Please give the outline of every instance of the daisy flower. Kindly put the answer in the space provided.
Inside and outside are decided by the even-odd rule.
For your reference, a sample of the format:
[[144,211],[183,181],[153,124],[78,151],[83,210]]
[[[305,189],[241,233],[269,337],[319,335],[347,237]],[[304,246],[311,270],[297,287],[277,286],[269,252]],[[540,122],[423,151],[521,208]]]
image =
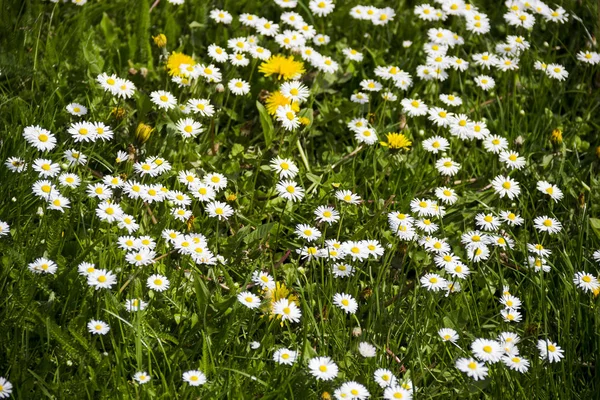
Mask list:
[[252,282],[253,282],[261,287],[261,288],[266,289],[274,289],[275,287],[275,281],[271,275],[270,275],[266,272],[258,271],[254,271],[252,274]]
[[227,220],[234,212],[233,208],[227,204],[223,202],[214,201],[206,204],[206,211],[210,217],[215,217],[221,220]]
[[520,187],[518,182],[509,177],[500,175],[496,177],[491,183],[494,190],[501,198],[507,197],[511,200],[519,196],[520,192]]
[[25,128],[24,127],[23,136],[27,142],[38,150],[43,151],[49,151],[55,148],[57,141],[55,135],[49,132],[49,131],[38,126],[29,126]]
[[200,371],[196,370],[190,370],[183,373],[182,378],[183,381],[188,383],[191,386],[200,386],[206,383],[207,379],[204,373]]
[[340,190],[336,191],[335,196],[338,200],[351,204],[357,204],[360,202],[361,198],[356,194],[355,194],[348,190]]
[[298,224],[295,231],[296,235],[310,242],[314,241],[320,238],[321,236],[321,232],[317,230],[317,229],[305,224]]
[[459,337],[456,331],[452,329],[448,328],[443,328],[438,331],[438,335],[442,338],[443,341],[448,341],[452,343],[455,343],[459,338]]
[[438,136],[434,136],[423,141],[422,145],[425,150],[434,154],[436,154],[439,152],[444,152],[450,148],[448,140],[442,137]]
[[510,369],[521,373],[525,373],[529,369],[530,363],[528,360],[517,355],[509,355],[502,357],[502,362]]
[[520,312],[518,310],[511,308],[508,308],[501,310],[501,314],[505,322],[519,322],[522,320],[522,316]]
[[66,106],[67,113],[68,112],[72,115],[78,116],[82,116],[87,114],[88,110],[86,107],[80,104],[76,103],[71,103]]
[[563,197],[563,192],[555,185],[549,183],[545,181],[538,181],[536,186],[539,191],[543,193],[548,195],[556,202],[560,201]]
[[95,269],[94,272],[90,273],[87,278],[87,282],[89,286],[93,287],[97,290],[102,289],[111,289],[113,285],[117,283],[117,277],[112,272],[102,269]]
[[312,375],[319,380],[324,380],[326,381],[334,379],[338,374],[338,366],[328,357],[316,357],[309,360],[308,365],[309,370]]
[[36,159],[33,163],[33,169],[42,177],[53,177],[57,175],[60,171],[60,167],[58,163],[53,163],[52,160],[44,159]]
[[136,299],[127,299],[125,303],[125,307],[127,311],[131,312],[143,310],[147,307],[148,303],[143,301],[144,300]]
[[276,157],[271,160],[270,164],[270,168],[275,171],[279,174],[281,178],[286,178],[291,179],[295,177],[299,171],[298,168],[293,161],[285,158]]
[[403,106],[403,111],[411,117],[420,116],[426,115],[428,111],[428,106],[420,100],[408,98],[406,98],[401,101],[402,108]]
[[385,387],[396,385],[397,379],[391,371],[387,369],[379,368],[374,373],[374,379],[378,385],[382,388],[387,388]]
[[457,173],[461,166],[462,165],[454,161],[450,157],[445,157],[440,159],[436,162],[435,166],[438,171],[441,174],[445,176],[453,176]]
[[250,86],[246,81],[239,79],[231,79],[228,83],[228,87],[231,92],[235,95],[244,95],[249,93],[250,91]]
[[426,274],[420,278],[421,285],[427,289],[427,290],[436,292],[446,287],[446,280],[437,274]]
[[469,359],[465,358],[459,358],[456,362],[456,368],[465,373],[470,377],[477,381],[478,380],[483,380],[488,374],[488,368],[484,364],[477,361],[472,358]]
[[550,363],[559,362],[564,358],[563,349],[555,343],[551,341],[546,339],[547,340],[538,340],[537,347],[540,352],[540,359],[549,361]]
[[486,137],[483,143],[485,150],[492,153],[497,154],[504,150],[508,149],[508,140],[503,137],[496,135],[491,135]]
[[108,333],[110,329],[110,326],[104,322],[100,320],[93,320],[93,319],[88,322],[87,327],[89,332],[95,335],[104,335]]
[[276,118],[282,125],[286,130],[291,131],[297,129],[301,125],[300,120],[296,113],[291,105],[287,104],[288,105],[279,106],[276,110]]
[[383,395],[385,400],[394,400],[399,399],[412,400],[412,392],[394,383],[389,386],[385,388]]
[[46,258],[39,258],[29,264],[28,269],[32,272],[39,274],[44,274],[42,273],[51,274],[55,274],[57,269],[56,263]]
[[512,226],[519,226],[523,224],[524,220],[523,218],[510,211],[501,211],[500,216],[501,219],[509,225]]
[[334,277],[338,278],[342,278],[346,277],[351,276],[354,274],[354,267],[348,264],[344,263],[338,263],[333,265],[332,270]]
[[0,377],[0,398],[7,398],[11,395],[13,387],[11,383],[6,379],[4,377]]
[[251,293],[246,291],[247,292],[242,292],[237,295],[237,297],[238,301],[247,307],[251,309],[253,309],[257,308],[261,305],[261,301],[259,297]]
[[577,59],[582,62],[587,64],[594,65],[600,63],[600,54],[596,52],[592,52],[585,50],[587,51],[581,51],[577,53]]
[[506,165],[510,169],[515,169],[520,170],[526,165],[525,158],[520,156],[517,152],[511,151],[501,151],[499,157],[500,161]]
[[215,22],[220,23],[224,23],[222,24],[228,25],[232,22],[233,18],[231,14],[227,11],[218,9],[213,9],[210,13],[210,18],[212,18]]
[[550,234],[554,234],[560,232],[562,228],[562,224],[557,220],[553,218],[546,216],[541,216],[534,219],[534,226],[538,231],[543,232],[547,232]]
[[328,206],[319,206],[314,212],[315,215],[318,222],[326,222],[330,225],[338,221],[340,217],[338,212],[332,207]]
[[333,0],[310,0],[309,5],[310,10],[315,16],[323,17],[329,14],[334,10],[335,6]]
[[344,311],[349,314],[354,314],[358,307],[356,300],[350,295],[343,293],[338,293],[334,295],[333,303]]
[[492,77],[485,75],[480,75],[474,78],[474,80],[475,84],[483,90],[486,91],[493,89],[495,86],[495,81]]
[[293,323],[299,322],[301,317],[301,311],[298,307],[295,302],[291,301],[286,298],[283,298],[274,303],[272,307],[274,314],[281,317],[282,322],[288,320]]
[[277,350],[276,350],[273,355],[273,360],[279,364],[286,365],[293,365],[297,358],[297,352],[290,350],[286,348],[281,348]]
[[133,377],[133,378],[136,382],[140,384],[144,384],[150,381],[151,377],[150,376],[147,372],[136,372]]
[[584,272],[576,272],[573,281],[577,287],[581,289],[585,292],[590,291],[596,293],[600,288],[600,283],[598,279],[594,275]]
[[174,109],[177,105],[177,101],[175,97],[169,92],[161,90],[157,91],[153,91],[150,95],[151,101],[161,109],[168,110]]
[[503,354],[503,350],[501,345],[497,341],[479,338],[471,344],[471,348],[476,358],[480,359],[481,361],[493,363],[499,362]]
[[162,292],[168,289],[170,284],[170,281],[164,276],[156,274],[155,274],[148,277],[147,282],[147,287],[158,292]]

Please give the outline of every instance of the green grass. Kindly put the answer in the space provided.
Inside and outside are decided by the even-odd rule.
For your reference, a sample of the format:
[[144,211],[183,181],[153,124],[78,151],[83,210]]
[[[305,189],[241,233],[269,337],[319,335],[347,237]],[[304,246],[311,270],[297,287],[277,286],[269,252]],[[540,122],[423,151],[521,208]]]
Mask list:
[[[213,83],[180,90],[167,76],[163,51],[153,44],[152,35],[167,34],[167,52],[180,51],[208,63],[207,47],[214,42],[225,48],[227,39],[254,33],[236,18],[244,11],[278,21],[282,10],[270,0],[188,1],[177,7],[163,0],[150,12],[150,0],[90,1],[83,6],[26,0],[20,2],[0,1],[0,161],[18,155],[31,165],[19,175],[0,165],[0,220],[10,223],[10,235],[0,238],[0,375],[11,381],[14,399],[181,398],[313,399],[332,392],[347,380],[363,383],[375,399],[384,393],[372,378],[376,368],[387,368],[418,386],[414,399],[490,398],[593,399],[600,393],[600,318],[597,298],[576,288],[572,280],[576,271],[599,272],[591,253],[600,247],[600,184],[598,176],[600,136],[599,67],[582,65],[575,57],[599,31],[597,3],[590,1],[559,1],[571,16],[563,26],[538,19],[531,32],[508,26],[502,18],[506,8],[498,2],[477,0],[476,5],[491,18],[491,33],[472,37],[462,18],[450,17],[445,23],[420,21],[413,15],[414,2],[372,2],[378,7],[394,4],[397,15],[388,25],[379,27],[348,17],[356,1],[337,1],[335,12],[325,18],[311,17],[305,0],[295,9],[320,32],[331,36],[330,44],[317,49],[341,63],[337,74],[318,73],[309,64],[302,81],[311,89],[310,101],[301,107],[312,124],[291,134],[257,112],[262,90],[276,91],[280,82],[260,75],[256,60],[243,69],[221,64],[224,85],[234,76],[249,81],[252,93],[238,97],[215,91]],[[209,217],[201,203],[193,201],[190,231],[206,235],[210,250],[226,259],[225,265],[197,265],[188,257],[173,253],[160,236],[165,227],[187,233],[188,225],[172,219],[167,202],[147,205],[121,196],[121,206],[141,224],[137,234],[158,238],[157,263],[140,269],[127,264],[116,240],[126,232],[95,217],[96,200],[86,197],[86,186],[101,175],[116,174],[138,180],[131,163],[114,164],[116,151],[134,149],[140,160],[158,154],[173,164],[172,172],[144,181],[184,191],[175,171],[220,172],[230,180],[218,200],[235,193],[237,200],[227,201],[237,212],[225,222]],[[418,281],[426,272],[437,272],[432,255],[416,242],[401,242],[387,226],[388,212],[409,212],[412,198],[434,198],[433,189],[443,185],[454,187],[460,200],[448,208],[436,237],[447,239],[455,252],[473,271],[457,294],[429,293]],[[455,92],[465,103],[454,110],[479,121],[484,117],[491,132],[502,136],[528,161],[526,167],[509,175],[520,182],[522,193],[515,201],[499,198],[488,185],[494,177],[509,171],[477,141],[462,142],[423,117],[404,117],[399,100],[416,96],[429,105],[442,106],[438,94]],[[491,50],[509,34],[522,34],[532,47],[522,54],[517,72],[483,71],[473,64],[466,72],[450,71],[446,82],[419,80],[414,72],[425,60],[426,29],[443,26],[465,37],[465,44],[448,52],[471,61],[470,54]],[[386,250],[381,259],[353,263],[357,271],[351,278],[334,279],[328,259],[302,260],[295,251],[306,244],[294,234],[296,223],[314,224],[314,208],[328,204],[340,211],[342,220],[330,227],[319,225],[323,238],[345,240],[377,239]],[[30,163],[38,157],[60,160],[65,149],[77,148],[89,157],[89,165],[69,169],[83,178],[80,188],[60,191],[72,201],[66,213],[50,210],[30,189],[38,178]],[[457,357],[470,357],[470,343],[477,338],[495,339],[504,330],[521,335],[520,353],[532,362],[526,374],[508,370],[502,363],[489,364],[490,377],[477,383],[454,367]],[[260,311],[246,309],[236,298],[257,270],[267,270],[298,297],[303,316],[298,324],[283,323]],[[517,242],[510,252],[493,248],[487,262],[470,263],[459,235],[475,228],[474,216],[482,211],[497,213],[508,208],[525,218],[522,228],[502,228]],[[169,90],[179,99],[208,98],[218,111],[212,119],[195,116],[206,128],[197,138],[184,141],[173,129],[180,112],[159,112],[150,101],[150,91]],[[385,104],[376,94],[362,107],[348,100],[378,65],[396,65],[413,75],[414,85],[406,92],[394,89],[399,101]],[[64,108],[73,101],[89,107],[88,119],[112,126],[116,138],[106,143],[75,145],[66,130],[75,120]],[[361,150],[345,123],[360,116],[368,117],[380,138],[399,129],[414,142],[410,151],[394,152],[377,144]],[[286,202],[273,191],[279,179],[267,166],[275,155],[292,159],[301,170],[296,180],[308,193],[301,203]],[[443,178],[433,166],[440,157],[423,151],[421,141],[436,134],[451,140],[447,155],[463,165],[456,177]],[[126,102],[104,93],[94,79],[103,71],[135,82],[137,93]],[[111,290],[93,290],[76,270],[82,260],[115,272],[118,280]],[[58,147],[44,155],[25,143],[21,132],[28,125],[40,125],[57,135]],[[317,355],[331,357],[341,369],[338,378],[320,383],[308,373],[307,360]],[[523,302],[521,323],[503,323],[499,299],[504,284]],[[542,243],[551,250],[549,274],[527,269],[527,243]],[[552,365],[539,359],[536,342],[544,337],[559,343],[566,357]],[[562,83],[532,68],[535,60],[563,64],[571,75]],[[564,225],[559,235],[540,234],[533,227],[534,217],[552,215]],[[56,275],[36,275],[27,269],[28,264],[42,255],[58,263]],[[360,303],[356,315],[347,315],[333,304],[334,293],[349,293]],[[557,184],[566,196],[556,204],[534,188],[539,179]],[[276,365],[271,356],[279,346],[297,350],[300,356],[294,366]],[[161,293],[148,290],[145,279],[155,272],[168,276],[172,287]],[[195,388],[182,382],[182,372],[196,368],[207,374],[208,384]],[[365,200],[357,206],[342,204],[333,196],[337,187],[351,190]],[[112,328],[106,336],[92,336],[85,326],[91,318],[105,320]],[[472,81],[481,71],[496,78],[496,90],[483,93]],[[207,16],[215,6],[234,14],[232,26],[218,25]],[[458,347],[442,342],[436,332],[446,326],[459,332]],[[128,313],[122,304],[135,296],[150,303],[144,312]],[[135,129],[141,121],[156,128],[146,143],[136,140]],[[340,51],[349,45],[365,54],[363,63],[348,62]],[[377,346],[376,358],[362,358],[356,348],[362,340]],[[147,371],[153,379],[143,386],[131,380],[136,371]],[[550,142],[552,130],[562,128],[563,143]],[[259,39],[274,54],[280,51],[272,39]],[[110,111],[122,106],[126,117],[117,120]],[[251,350],[251,341],[261,342],[261,348]]]

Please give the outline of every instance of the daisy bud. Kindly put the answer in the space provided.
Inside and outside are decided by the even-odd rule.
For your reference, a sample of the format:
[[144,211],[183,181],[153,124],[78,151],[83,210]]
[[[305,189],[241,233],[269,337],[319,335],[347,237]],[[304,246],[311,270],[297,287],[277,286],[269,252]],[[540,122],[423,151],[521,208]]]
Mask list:
[[359,327],[355,327],[354,329],[353,327],[352,334],[355,338],[356,337],[360,336],[362,333],[362,329]]
[[69,164],[67,163],[61,163],[60,166],[63,171],[64,171],[68,170],[69,166]]
[[299,273],[304,275],[305,273],[305,269],[303,267],[299,267],[298,270]]
[[147,78],[146,77],[148,73],[148,69],[144,67],[143,67],[141,68],[140,69],[140,73],[143,78]]
[[519,135],[515,140],[515,145],[520,146],[522,145],[524,141],[523,137]]
[[520,110],[520,115],[525,115],[525,111],[524,110]]
[[543,45],[544,47],[548,47],[549,45],[549,43],[545,41],[544,40]]
[[146,142],[149,138],[153,130],[154,129],[150,126],[143,123],[139,123],[136,129],[135,136],[138,141],[142,144]]
[[41,217],[44,216],[44,212],[42,207],[38,207],[37,211],[37,215]]
[[154,42],[158,48],[164,48],[167,44],[167,39],[165,35],[161,33],[161,34],[152,37]]
[[224,85],[220,83],[215,86],[215,91],[219,93],[222,93],[224,90]]

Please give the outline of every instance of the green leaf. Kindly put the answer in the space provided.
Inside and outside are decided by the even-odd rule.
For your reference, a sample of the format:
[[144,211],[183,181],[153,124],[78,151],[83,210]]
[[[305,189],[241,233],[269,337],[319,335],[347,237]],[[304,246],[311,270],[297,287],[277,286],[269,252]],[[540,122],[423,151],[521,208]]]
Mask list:
[[117,38],[114,25],[107,13],[103,13],[102,19],[100,23],[100,27],[104,35],[106,44],[111,47]]
[[594,218],[590,218],[589,221],[590,221],[590,225],[592,229],[599,239],[600,239],[600,219]]
[[261,103],[257,101],[256,103],[259,114],[260,122],[263,132],[265,140],[266,147],[270,147],[271,144],[274,138],[274,127],[270,116],[265,108]]

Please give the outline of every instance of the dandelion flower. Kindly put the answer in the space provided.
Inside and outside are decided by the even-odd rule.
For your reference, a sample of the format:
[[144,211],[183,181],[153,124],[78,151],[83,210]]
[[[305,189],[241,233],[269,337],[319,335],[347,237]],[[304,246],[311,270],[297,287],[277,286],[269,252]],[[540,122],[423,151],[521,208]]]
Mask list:
[[295,60],[292,56],[285,57],[285,56],[278,54],[273,56],[259,66],[259,72],[268,77],[272,75],[276,75],[278,79],[289,80],[293,80],[299,78],[305,71],[303,63]]

